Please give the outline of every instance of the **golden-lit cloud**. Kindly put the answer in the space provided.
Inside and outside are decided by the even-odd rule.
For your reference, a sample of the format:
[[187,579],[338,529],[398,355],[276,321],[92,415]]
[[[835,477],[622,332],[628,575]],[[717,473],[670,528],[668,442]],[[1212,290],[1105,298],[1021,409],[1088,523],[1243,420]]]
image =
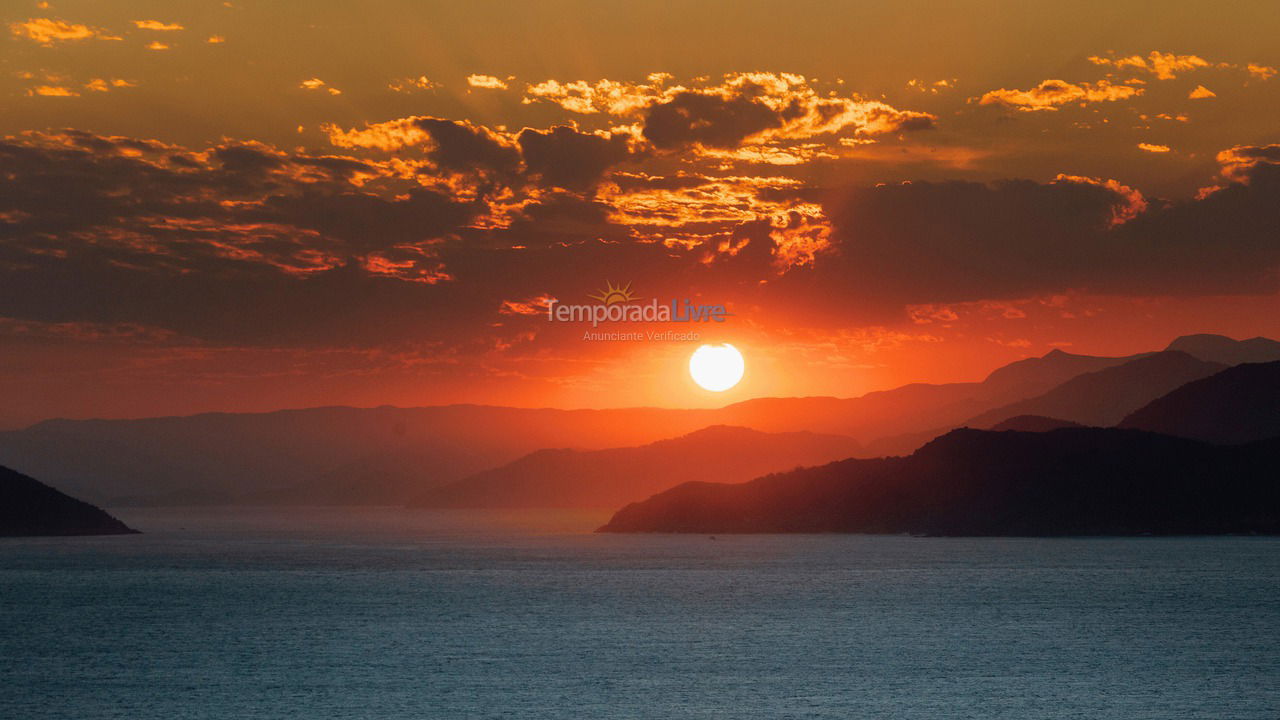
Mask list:
[[734,162],[783,166],[799,165],[817,159],[834,159],[838,157],[826,144],[813,143],[801,145],[793,145],[785,147],[757,144],[728,149],[702,147],[697,150],[698,156],[723,163]]
[[1273,77],[1277,74],[1276,68],[1269,66],[1253,63],[1246,64],[1246,71],[1252,76],[1262,80],[1267,80]]
[[1148,202],[1141,192],[1135,188],[1121,183],[1113,179],[1103,179],[1076,175],[1060,174],[1055,177],[1054,183],[1071,183],[1089,185],[1103,188],[1113,193],[1116,200],[1111,206],[1111,219],[1109,225],[1113,227],[1123,224],[1137,217],[1147,210],[1149,206]]
[[1028,90],[1016,90],[1002,89],[986,92],[978,102],[983,105],[998,104],[1028,112],[1043,111],[1053,111],[1064,105],[1077,103],[1081,104],[1125,100],[1143,94],[1142,88],[1119,84],[1104,80],[1094,83],[1087,82],[1076,84],[1056,79],[1049,79]]
[[434,90],[440,87],[439,84],[430,80],[425,76],[392,79],[388,84],[388,89],[395,92],[408,93],[418,91]]
[[38,85],[28,90],[28,95],[42,96],[47,97],[74,97],[80,94],[69,87],[52,85]]
[[1203,85],[1197,85],[1197,87],[1190,92],[1188,96],[1189,99],[1207,99],[1216,97],[1217,95]]
[[145,46],[147,49],[155,51],[162,51],[170,49],[170,45],[166,43],[158,41],[152,41]]
[[1246,184],[1250,181],[1253,170],[1259,166],[1271,166],[1273,170],[1280,166],[1280,144],[1268,145],[1239,145],[1217,153],[1216,160],[1220,164],[1222,176],[1232,181]]
[[954,89],[958,78],[946,78],[939,80],[930,82],[914,78],[907,82],[907,87],[920,92],[931,94],[937,94],[946,90]]
[[508,315],[537,315],[545,313],[550,304],[558,299],[549,295],[543,294],[538,296],[521,300],[503,300],[498,310],[499,314]]
[[1213,62],[1195,54],[1181,55],[1165,52],[1153,51],[1145,57],[1137,54],[1128,56],[1091,56],[1087,59],[1094,64],[1122,70],[1145,72],[1160,80],[1172,80],[1183,74],[1204,69],[1214,68],[1228,70],[1242,70],[1251,76],[1261,80],[1268,80],[1276,74],[1276,68],[1251,62],[1243,65],[1226,62]]
[[366,123],[364,128],[354,128],[347,130],[333,124],[325,124],[320,127],[334,146],[345,148],[374,149],[389,152],[412,146],[422,145],[430,141],[430,135],[415,122],[417,118],[412,117],[377,123]]
[[166,23],[161,21],[151,20],[136,20],[132,23],[139,29],[155,31],[176,31],[183,30],[184,26],[178,23]]
[[1170,80],[1176,78],[1178,74],[1212,66],[1210,62],[1196,55],[1182,55],[1152,51],[1148,56],[1132,55],[1123,57],[1101,56],[1092,56],[1088,58],[1090,62],[1099,65],[1105,65],[1120,69],[1136,70],[1149,73],[1161,80]]
[[90,92],[108,92],[116,89],[136,87],[136,83],[122,78],[106,78],[96,77],[81,81],[65,75],[54,73],[43,73],[21,72],[16,75],[23,80],[33,82],[25,91],[25,95],[35,97],[76,97],[81,95],[80,89]]
[[135,87],[136,85],[130,81],[118,78],[107,79],[103,78],[93,78],[83,86],[85,89],[96,92],[106,92],[113,89]]
[[314,77],[303,81],[299,84],[299,88],[312,91],[325,91],[331,95],[339,95],[343,92],[336,88],[328,86],[326,82],[322,79]]
[[209,44],[220,44],[225,43],[226,40],[224,36],[218,35],[213,35],[208,37],[206,41]]
[[1171,151],[1170,147],[1166,145],[1148,143],[1142,142],[1144,143],[1138,143],[1137,147],[1145,152],[1154,153],[1167,153]]
[[406,282],[430,285],[452,281],[454,279],[445,269],[430,246],[406,243],[366,255],[362,261],[363,268],[371,275],[392,278]]
[[57,42],[80,40],[96,37],[104,39],[119,39],[104,34],[102,31],[83,24],[73,23],[47,18],[31,18],[24,22],[15,22],[10,24],[10,28],[13,34],[30,39],[42,45],[50,46]]
[[626,116],[634,114],[656,102],[668,100],[676,93],[687,89],[682,86],[667,87],[666,83],[674,78],[669,73],[654,72],[647,75],[646,82],[638,83],[602,79],[592,83],[585,81],[562,82],[552,79],[527,87],[522,102],[528,104],[540,101],[552,102],[571,112],[582,114],[602,113],[614,116]]
[[796,144],[824,135],[872,136],[906,130],[931,128],[935,119],[930,113],[900,110],[883,101],[816,88],[805,76],[784,72],[736,72],[723,75],[716,83],[706,78],[673,85],[674,77],[666,73],[650,73],[644,82],[628,82],[605,79],[594,82],[549,80],[526,87],[523,103],[552,102],[573,113],[641,118],[642,136],[658,148],[672,149],[694,145],[708,158],[790,166],[830,154],[816,147],[800,147]]
[[770,220],[770,237],[774,242],[773,256],[775,268],[782,271],[813,264],[819,254],[830,250],[832,228],[819,206],[799,206],[787,212],[775,214]]
[[501,79],[491,75],[474,74],[467,76],[467,82],[469,86],[473,88],[499,90],[504,90],[508,89],[508,84]]
[[765,193],[784,191],[799,187],[801,183],[795,179],[783,177],[729,176],[718,177],[682,174],[659,176],[642,173],[614,172],[599,190],[599,198],[609,204],[611,220],[619,224],[656,229],[657,239],[683,243],[688,237],[687,226],[747,222],[775,216],[788,210],[792,206],[783,199],[773,200],[760,197]]

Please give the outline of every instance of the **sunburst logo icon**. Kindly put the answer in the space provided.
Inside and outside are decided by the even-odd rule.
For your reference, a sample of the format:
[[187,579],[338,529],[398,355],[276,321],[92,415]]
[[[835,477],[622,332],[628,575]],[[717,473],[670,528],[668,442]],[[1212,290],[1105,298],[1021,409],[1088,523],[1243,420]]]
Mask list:
[[611,281],[606,281],[606,288],[598,293],[587,295],[592,299],[600,301],[603,305],[610,305],[618,303],[625,303],[634,301],[638,299],[631,291],[631,283],[627,283],[625,286],[619,285],[614,285]]

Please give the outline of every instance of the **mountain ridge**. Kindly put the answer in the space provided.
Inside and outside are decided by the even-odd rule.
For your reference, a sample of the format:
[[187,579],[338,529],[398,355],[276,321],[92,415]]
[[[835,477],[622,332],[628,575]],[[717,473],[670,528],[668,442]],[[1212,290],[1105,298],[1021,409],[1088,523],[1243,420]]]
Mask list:
[[491,469],[425,493],[412,504],[431,507],[473,507],[616,508],[694,478],[723,482],[741,481],[774,471],[821,463],[852,456],[859,445],[851,438],[805,432],[767,433],[747,428],[717,425],[678,437],[634,447],[586,451],[562,448],[538,450],[503,466]]
[[1024,536],[1257,533],[1280,534],[1280,438],[1244,446],[1220,446],[1136,430],[1107,428],[1067,428],[1043,432],[953,430],[905,457],[839,461],[823,466],[770,475],[740,484],[687,483],[621,509],[598,532],[759,533],[836,532],[971,536]]

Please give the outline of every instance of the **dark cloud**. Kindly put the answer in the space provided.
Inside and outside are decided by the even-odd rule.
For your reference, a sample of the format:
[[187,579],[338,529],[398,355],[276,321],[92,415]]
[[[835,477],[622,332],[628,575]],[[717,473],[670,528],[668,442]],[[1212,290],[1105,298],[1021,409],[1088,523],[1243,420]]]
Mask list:
[[1219,153],[1217,158],[1223,169],[1222,174],[1229,179],[1244,182],[1248,182],[1250,176],[1258,166],[1280,164],[1280,143],[1262,146],[1237,146]]
[[1280,227],[1280,166],[1265,163],[1252,166],[1246,177],[1199,199],[1148,203],[1123,186],[1071,178],[1043,184],[1029,181],[918,183],[861,188],[830,199],[826,207],[834,225],[831,250],[812,266],[789,273],[776,284],[787,291],[838,303],[856,315],[859,309],[887,314],[909,303],[940,303],[1025,297],[1071,290],[1132,296],[1267,293],[1280,290],[1280,248],[1274,228]]
[[685,92],[678,94],[668,102],[652,105],[645,118],[643,136],[655,146],[662,149],[673,149],[695,144],[713,148],[735,148],[747,138],[768,129],[780,127],[784,121],[782,115],[762,102],[746,97],[726,97],[719,95]]
[[419,117],[414,120],[416,125],[431,136],[434,146],[427,153],[428,158],[441,169],[456,171],[467,171],[486,170],[509,174],[517,171],[520,160],[519,150],[503,137],[486,128],[463,121],[454,121],[431,117]]
[[[1049,184],[1029,181],[917,183],[866,187],[821,195],[811,188],[761,185],[750,195],[732,195],[724,177],[618,174],[618,192],[634,191],[666,208],[671,192],[709,203],[735,203],[748,218],[766,195],[784,205],[761,205],[755,220],[707,219],[695,209],[634,227],[619,220],[625,195],[594,196],[581,191],[626,154],[616,140],[565,129],[524,132],[509,151],[523,155],[528,174],[562,190],[536,189],[498,213],[481,199],[463,201],[390,174],[371,161],[290,153],[250,143],[227,143],[199,152],[152,143],[74,134],[32,136],[0,143],[0,316],[30,322],[133,324],[213,343],[353,345],[402,342],[475,343],[540,319],[498,315],[504,301],[546,296],[582,299],[608,279],[634,282],[646,297],[702,295],[779,311],[795,307],[794,322],[843,326],[874,316],[889,317],[907,305],[1025,297],[1071,289],[1128,295],[1272,292],[1280,286],[1280,168],[1270,147],[1236,147],[1223,157],[1225,184],[1195,200],[1151,201],[1116,183],[1065,177]],[[449,156],[454,167],[512,168],[511,157],[462,125],[473,151]],[[524,184],[525,168],[511,182]]]
[[528,171],[543,184],[582,191],[597,183],[609,168],[627,159],[630,154],[628,139],[625,135],[605,136],[580,132],[569,126],[556,126],[545,132],[526,127],[518,136],[518,142]]

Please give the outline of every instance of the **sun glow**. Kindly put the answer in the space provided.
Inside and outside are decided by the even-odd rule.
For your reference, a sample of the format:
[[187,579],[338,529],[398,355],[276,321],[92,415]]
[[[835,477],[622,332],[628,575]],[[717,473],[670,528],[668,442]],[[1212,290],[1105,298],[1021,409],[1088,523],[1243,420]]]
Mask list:
[[742,354],[732,345],[727,343],[720,345],[702,345],[690,356],[689,367],[690,374],[695,383],[704,389],[714,392],[722,392],[735,386],[743,377],[745,366]]

